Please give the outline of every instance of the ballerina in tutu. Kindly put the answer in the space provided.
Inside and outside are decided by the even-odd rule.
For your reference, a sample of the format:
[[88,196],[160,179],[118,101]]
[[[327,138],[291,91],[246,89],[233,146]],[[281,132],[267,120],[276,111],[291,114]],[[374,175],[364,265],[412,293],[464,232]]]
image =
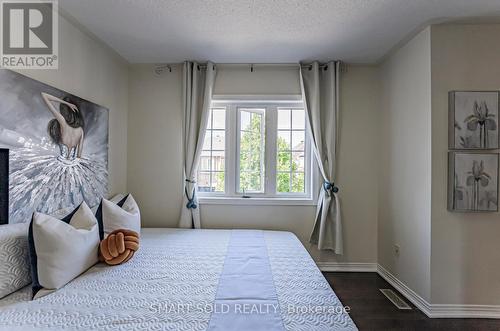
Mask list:
[[[81,158],[82,154],[84,137],[84,119],[74,101],[70,103],[71,99],[67,97],[61,99],[43,92],[41,94],[43,99],[47,105],[49,110],[54,116],[55,118],[50,121],[48,125],[48,132],[53,142],[59,146],[61,155],[60,155],[59,159],[73,161],[77,158]],[[56,108],[54,103],[59,103],[59,110]]]
[[10,193],[12,198],[11,213],[11,223],[29,222],[33,211],[37,211],[50,214],[62,209],[75,206],[85,200],[89,206],[96,206],[102,197],[106,195],[107,177],[107,163],[98,161],[93,155],[83,155],[85,131],[85,121],[77,103],[68,97],[59,98],[42,91],[41,96],[54,118],[49,121],[47,128],[48,135],[52,141],[59,148],[59,155],[55,156],[52,152],[46,153],[30,148],[19,148],[11,151],[11,184]]

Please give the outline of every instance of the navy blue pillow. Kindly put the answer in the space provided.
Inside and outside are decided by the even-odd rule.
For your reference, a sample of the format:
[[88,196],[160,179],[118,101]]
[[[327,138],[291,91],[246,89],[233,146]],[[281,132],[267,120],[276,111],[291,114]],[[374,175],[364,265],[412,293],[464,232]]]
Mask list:
[[[34,213],[33,213],[29,228],[28,236],[29,252],[31,269],[32,285],[32,299],[43,287],[40,285],[38,277],[37,260],[37,256],[36,251],[33,234],[33,221]],[[80,208],[81,204],[77,207],[69,214],[60,220],[66,223],[69,223],[74,215],[78,210]]]
[[[102,241],[104,238],[104,227],[103,223],[102,206],[102,198],[99,206],[96,212],[96,216],[95,214],[98,224],[99,228],[99,232],[100,240]],[[127,194],[124,198],[117,203],[118,206],[122,208],[129,195]]]
[[0,148],[0,224],[8,224],[9,212],[8,213],[9,199],[9,150]]

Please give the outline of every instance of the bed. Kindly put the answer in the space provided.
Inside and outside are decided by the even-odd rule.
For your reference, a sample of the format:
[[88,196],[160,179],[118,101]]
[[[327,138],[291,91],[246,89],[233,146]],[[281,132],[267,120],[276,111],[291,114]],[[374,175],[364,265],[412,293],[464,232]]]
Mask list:
[[277,231],[236,230],[143,229],[141,235],[141,247],[132,260],[125,264],[113,267],[98,264],[56,292],[30,302],[30,288],[25,288],[0,300],[0,330],[206,330],[294,330],[357,330],[356,326],[304,247],[293,233]]

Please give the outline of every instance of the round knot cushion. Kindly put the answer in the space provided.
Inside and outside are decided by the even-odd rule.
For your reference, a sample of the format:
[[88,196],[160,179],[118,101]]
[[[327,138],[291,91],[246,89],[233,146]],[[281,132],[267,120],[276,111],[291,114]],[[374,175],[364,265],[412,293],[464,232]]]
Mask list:
[[126,262],[131,259],[139,247],[139,235],[135,231],[122,229],[118,229],[110,233],[100,244],[100,260],[109,265],[117,265]]

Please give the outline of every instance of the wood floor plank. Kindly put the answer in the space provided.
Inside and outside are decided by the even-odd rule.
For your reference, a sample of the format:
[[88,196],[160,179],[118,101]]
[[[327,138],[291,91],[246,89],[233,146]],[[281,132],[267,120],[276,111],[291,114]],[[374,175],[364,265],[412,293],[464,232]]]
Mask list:
[[387,331],[452,331],[456,330],[463,331],[500,331],[500,320],[492,319],[430,319],[401,295],[400,296],[411,306],[413,310],[399,310],[378,290],[382,288],[390,288],[399,294],[399,292],[391,286],[381,277],[376,273],[332,272],[325,272],[324,275],[343,304],[350,307],[350,313],[351,317],[361,331],[376,331],[380,330]]

